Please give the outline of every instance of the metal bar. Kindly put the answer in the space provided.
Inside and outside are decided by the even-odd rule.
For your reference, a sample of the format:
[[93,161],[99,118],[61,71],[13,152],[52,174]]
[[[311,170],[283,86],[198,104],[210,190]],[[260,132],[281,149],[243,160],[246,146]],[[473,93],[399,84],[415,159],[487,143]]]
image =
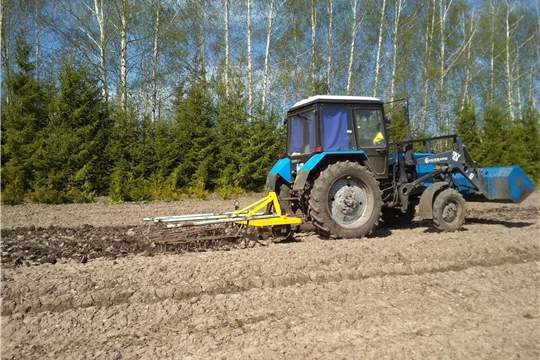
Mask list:
[[164,216],[148,218],[144,218],[143,221],[151,221],[155,222],[166,221],[172,221],[169,219],[177,219],[178,221],[182,221],[186,219],[191,219],[194,217],[196,217],[219,216],[223,214],[209,213],[204,213],[202,214],[196,214],[172,216]]
[[210,220],[182,222],[178,224],[168,224],[166,227],[171,228],[208,225],[230,223],[241,222],[250,220],[265,219],[276,218],[280,218],[280,216],[271,214],[272,215],[262,215],[252,216],[248,218],[246,216],[242,216],[232,217],[220,219]]
[[238,214],[246,212],[248,212],[249,209],[253,208],[266,201],[271,197],[267,196],[259,200],[254,203],[247,206],[241,209],[234,212],[234,213]]
[[[207,215],[205,214],[199,214],[180,216],[174,216],[154,218],[144,218],[143,220],[147,222],[153,222],[157,223],[162,222],[166,223],[167,222],[191,222],[196,221],[215,220],[233,218],[242,217],[240,218],[245,218],[247,214],[236,214],[229,212],[230,213],[216,214],[211,213]],[[265,213],[259,212],[252,215],[262,215]]]
[[194,215],[190,217],[179,218],[172,216],[174,217],[166,217],[161,219],[155,220],[154,218],[154,222],[184,222],[189,221],[208,220],[226,218],[229,216],[221,214],[215,214],[217,215],[203,216]]

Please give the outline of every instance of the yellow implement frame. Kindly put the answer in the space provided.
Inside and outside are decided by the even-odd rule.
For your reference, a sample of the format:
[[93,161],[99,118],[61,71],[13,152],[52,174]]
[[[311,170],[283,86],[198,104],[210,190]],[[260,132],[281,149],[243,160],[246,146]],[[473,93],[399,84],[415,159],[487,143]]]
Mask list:
[[[269,226],[290,225],[298,225],[302,224],[302,218],[290,217],[281,214],[281,209],[277,195],[275,192],[270,192],[267,196],[260,200],[241,209],[234,211],[235,215],[245,216],[246,219],[242,221],[235,221],[236,224],[240,224],[259,227]],[[268,214],[270,205],[273,205],[276,215],[272,217],[256,219],[256,212],[257,213],[266,206]],[[249,218],[255,217],[253,220]]]
[[[210,213],[173,216],[167,216],[147,218],[142,219],[149,224],[156,223],[166,223],[169,228],[196,226],[231,223],[237,225],[261,227],[266,227],[299,225],[303,222],[301,218],[293,217],[289,217],[285,215],[281,215],[281,209],[276,192],[270,192],[266,197],[237,211],[220,214]],[[259,211],[266,207],[266,211]]]

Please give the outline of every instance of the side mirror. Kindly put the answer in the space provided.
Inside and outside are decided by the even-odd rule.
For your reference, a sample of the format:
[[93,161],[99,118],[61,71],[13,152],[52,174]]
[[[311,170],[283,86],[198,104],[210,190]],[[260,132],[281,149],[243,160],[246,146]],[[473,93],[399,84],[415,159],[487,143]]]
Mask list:
[[283,125],[285,126],[286,125],[288,121],[287,117],[285,117],[284,119],[283,117],[282,124]]
[[385,123],[388,125],[390,125],[392,121],[390,117],[386,116],[385,117]]

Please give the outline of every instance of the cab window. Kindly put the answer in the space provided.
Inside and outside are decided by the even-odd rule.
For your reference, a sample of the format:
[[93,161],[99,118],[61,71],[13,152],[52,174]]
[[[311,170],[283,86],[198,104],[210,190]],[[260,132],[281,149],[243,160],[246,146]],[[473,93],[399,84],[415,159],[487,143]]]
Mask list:
[[382,115],[380,109],[355,109],[354,114],[357,130],[359,146],[361,147],[386,146],[386,141],[382,127]]
[[290,116],[288,120],[290,124],[290,134],[288,146],[288,152],[290,156],[309,154],[314,151],[315,141],[315,111],[312,110]]
[[348,107],[341,105],[327,105],[322,107],[321,114],[321,136],[322,146],[325,151],[352,150],[356,149],[353,132],[353,124]]

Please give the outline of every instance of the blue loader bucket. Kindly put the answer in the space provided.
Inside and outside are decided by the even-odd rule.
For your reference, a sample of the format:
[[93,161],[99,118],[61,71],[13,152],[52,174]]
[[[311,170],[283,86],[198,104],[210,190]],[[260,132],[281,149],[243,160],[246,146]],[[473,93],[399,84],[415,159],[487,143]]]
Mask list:
[[511,166],[507,166],[489,167],[481,168],[481,175],[484,186],[483,191],[485,196],[493,201],[521,203],[523,201],[536,190],[535,186],[519,166],[515,165]]

